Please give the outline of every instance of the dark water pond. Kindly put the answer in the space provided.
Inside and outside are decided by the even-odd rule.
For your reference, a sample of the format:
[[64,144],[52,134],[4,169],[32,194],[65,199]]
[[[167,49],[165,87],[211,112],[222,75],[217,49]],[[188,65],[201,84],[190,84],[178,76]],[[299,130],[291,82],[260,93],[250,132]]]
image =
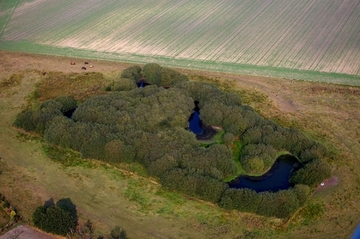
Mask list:
[[63,113],[64,116],[71,119],[74,112],[75,112],[76,108],[72,109],[71,109]]
[[189,128],[194,134],[199,135],[203,133],[203,129],[201,120],[200,119],[200,112],[199,103],[198,101],[194,101],[195,106],[194,111],[191,115],[189,119]]
[[278,157],[274,164],[269,171],[264,174],[260,176],[248,176],[242,175],[230,182],[229,185],[232,188],[247,188],[255,190],[257,192],[271,191],[274,192],[287,189],[294,185],[290,185],[289,180],[291,174],[293,170],[295,170],[300,167],[300,163],[294,156],[290,155],[283,155]]
[[189,128],[194,134],[198,135],[203,133],[202,124],[200,118],[200,116],[199,112],[194,111],[191,115],[189,121]]
[[148,85],[150,85],[146,80],[142,79],[138,82],[137,81],[137,86],[140,88],[142,88]]

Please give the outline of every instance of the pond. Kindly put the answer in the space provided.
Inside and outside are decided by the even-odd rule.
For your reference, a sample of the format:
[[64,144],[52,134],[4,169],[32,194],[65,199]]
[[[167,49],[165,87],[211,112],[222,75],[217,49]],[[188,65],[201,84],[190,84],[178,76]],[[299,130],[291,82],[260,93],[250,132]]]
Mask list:
[[203,133],[202,124],[200,119],[200,115],[199,112],[195,111],[191,114],[189,121],[189,128],[194,134],[199,135]]
[[194,101],[195,106],[194,111],[191,115],[188,122],[189,122],[189,128],[193,133],[197,135],[201,135],[203,132],[202,121],[201,123],[200,116],[200,109],[198,105],[199,105],[199,101]]
[[269,171],[264,174],[260,176],[252,176],[242,175],[235,179],[229,183],[230,188],[247,188],[255,190],[257,192],[271,191],[274,192],[287,189],[294,185],[290,185],[289,181],[292,171],[300,167],[300,163],[295,156],[287,154],[288,155],[283,155],[279,156]]

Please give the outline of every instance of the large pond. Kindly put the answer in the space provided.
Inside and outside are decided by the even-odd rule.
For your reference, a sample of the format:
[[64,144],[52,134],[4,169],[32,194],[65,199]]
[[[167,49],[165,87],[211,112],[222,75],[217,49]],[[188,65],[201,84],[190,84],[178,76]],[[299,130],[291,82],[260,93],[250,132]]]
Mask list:
[[290,185],[289,180],[291,174],[293,170],[295,170],[300,167],[300,164],[296,157],[291,155],[283,155],[277,158],[277,159],[269,171],[264,174],[260,176],[248,176],[244,175],[240,176],[229,183],[230,188],[247,188],[255,190],[257,192],[271,191],[274,192],[287,189],[294,185]]

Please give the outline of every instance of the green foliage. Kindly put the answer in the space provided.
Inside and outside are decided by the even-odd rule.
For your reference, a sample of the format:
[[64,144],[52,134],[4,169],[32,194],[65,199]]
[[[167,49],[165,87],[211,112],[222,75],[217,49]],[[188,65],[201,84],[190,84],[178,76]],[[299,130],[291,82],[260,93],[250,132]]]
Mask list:
[[142,73],[147,82],[151,84],[151,85],[162,86],[172,86],[178,83],[184,82],[188,81],[188,77],[185,75],[170,68],[165,67],[161,67],[161,66],[155,63],[151,63],[144,65]]
[[219,180],[212,178],[208,176],[202,176],[184,169],[176,168],[163,174],[160,179],[161,182],[164,187],[171,190],[175,190],[190,196],[195,196],[208,201],[215,202],[219,201],[223,192],[227,189],[227,185],[223,182]]
[[331,168],[329,164],[325,161],[324,160],[314,159],[296,171],[291,175],[290,182],[294,184],[302,184],[307,185],[311,187],[318,185],[324,180],[330,177],[331,177]]
[[45,154],[53,161],[61,163],[63,166],[68,167],[81,166],[87,168],[91,168],[94,166],[89,161],[82,158],[80,153],[75,151],[68,148],[63,148],[47,144],[42,144],[42,148]]
[[64,113],[68,111],[73,110],[77,107],[77,102],[72,98],[68,96],[62,96],[54,99],[54,101],[59,102],[61,105],[60,110],[63,114]]
[[244,212],[250,212],[255,213],[257,210],[261,200],[262,199],[260,195],[253,190],[245,188],[244,189],[240,189],[230,188],[225,191],[223,195],[219,204],[222,207],[226,209],[235,209]]
[[137,87],[136,83],[137,82],[132,79],[128,78],[120,78],[119,80],[115,81],[113,86],[111,88],[112,91],[129,91],[135,89]]
[[115,163],[122,162],[130,162],[134,161],[135,157],[135,151],[133,147],[129,145],[125,145],[122,141],[118,139],[115,139],[105,144],[104,149],[104,153],[105,151],[104,160],[106,161]]
[[50,126],[53,119],[59,116],[63,116],[63,113],[76,108],[76,101],[69,97],[63,96],[64,97],[59,97],[53,100],[49,100],[44,102],[40,105],[39,109],[32,111],[25,111],[19,114],[18,115],[14,123],[16,127],[22,128],[28,131],[34,131],[41,134],[44,134],[45,130]]
[[145,64],[142,70],[143,74],[147,81],[149,83],[152,85],[161,86],[161,69],[162,67],[158,64],[154,63]]
[[276,151],[272,146],[261,144],[248,144],[243,147],[242,150],[241,154],[240,161],[244,170],[249,173],[261,173],[263,172],[272,166],[276,159]]
[[152,162],[151,163],[148,168],[149,173],[152,175],[160,177],[161,175],[170,170],[176,167],[178,167],[178,163],[174,157],[170,155],[165,155],[160,158]]
[[301,210],[300,214],[303,218],[305,220],[302,222],[306,225],[308,225],[315,220],[319,219],[324,214],[325,210],[325,206],[323,202],[310,202],[305,205],[305,207]]
[[[277,123],[264,119],[249,106],[242,104],[242,99],[238,94],[221,91],[217,86],[208,83],[189,81],[186,75],[151,62],[143,67],[135,66],[125,69],[120,78],[112,86],[112,92],[91,97],[78,106],[73,98],[64,96],[42,102],[38,108],[20,113],[14,122],[14,126],[41,134],[49,145],[43,149],[53,160],[60,161],[64,166],[84,165],[69,152],[73,150],[81,153],[81,157],[98,159],[114,164],[124,162],[129,164],[128,168],[140,168],[143,174],[157,177],[165,188],[213,202],[218,203],[225,208],[257,213],[265,216],[287,217],[300,205],[304,204],[308,198],[310,188],[330,175],[330,167],[321,159],[328,154],[324,146],[308,138],[299,131],[281,127]],[[296,185],[294,189],[275,193],[257,193],[250,190],[238,189],[228,189],[225,180],[243,172],[261,174],[275,163],[277,151],[287,151],[298,157],[300,161],[307,164],[293,174],[290,181]],[[218,126],[222,128],[222,134],[210,144],[203,148],[194,134],[187,130],[189,117],[195,108],[194,101],[199,101],[201,119],[204,126]],[[143,88],[137,88],[135,83],[143,77],[151,84]],[[85,74],[77,77],[73,80],[84,80],[97,74]],[[64,116],[64,113],[75,109],[71,119]],[[161,86],[171,86],[168,90]],[[60,151],[62,147],[69,151]]]
[[235,138],[233,134],[229,133],[225,133],[223,137],[223,141],[225,145],[230,146],[234,143]]
[[190,81],[188,82],[181,82],[177,84],[176,83],[176,88],[179,88],[184,90],[195,100],[200,101],[200,106],[199,104],[200,110],[206,103],[210,103],[214,98],[223,94],[219,88],[214,85],[208,83],[198,82],[194,82]]
[[262,199],[256,212],[261,215],[282,218],[287,218],[299,208],[299,201],[296,194],[294,190],[290,189],[286,190],[282,190],[274,193],[272,192],[265,192],[259,193]]
[[141,72],[142,70],[140,66],[136,65],[129,67],[124,70],[121,75],[121,78],[125,78],[130,79],[134,82],[137,82],[141,77]]
[[188,81],[188,77],[187,76],[176,71],[170,68],[165,67],[161,67],[161,86],[169,86],[174,85],[180,82],[183,82]]
[[[69,199],[65,199],[65,201],[59,203],[60,205],[45,206],[41,206],[36,209],[32,216],[32,218],[34,225],[44,231],[60,235],[65,235],[71,231],[69,230],[74,230],[77,222],[76,209],[75,205],[71,203],[71,205],[64,202],[69,202]],[[66,204],[67,206],[63,205]]]
[[128,238],[125,230],[122,228],[118,226],[116,226],[111,230],[110,237],[113,239],[126,239]]
[[300,153],[299,157],[302,162],[308,162],[314,159],[321,159],[325,157],[328,153],[328,152],[324,145],[321,144],[317,142],[313,142],[313,143],[310,147],[306,148],[303,149]]
[[295,192],[299,201],[299,206],[303,206],[307,201],[310,195],[310,193],[311,191],[309,186],[301,184],[298,184],[294,186],[294,188]]

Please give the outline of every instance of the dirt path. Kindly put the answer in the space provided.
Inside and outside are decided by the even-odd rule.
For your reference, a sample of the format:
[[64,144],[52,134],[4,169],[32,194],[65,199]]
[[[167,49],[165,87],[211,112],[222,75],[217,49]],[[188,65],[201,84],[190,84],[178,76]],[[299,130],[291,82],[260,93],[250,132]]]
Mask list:
[[21,239],[60,239],[64,237],[56,236],[42,232],[39,231],[33,228],[21,225],[17,227],[0,236],[0,239],[8,239],[12,238]]
[[334,176],[330,178],[325,180],[315,189],[314,194],[318,192],[320,192],[329,188],[337,186],[339,183],[339,178],[336,176]]

